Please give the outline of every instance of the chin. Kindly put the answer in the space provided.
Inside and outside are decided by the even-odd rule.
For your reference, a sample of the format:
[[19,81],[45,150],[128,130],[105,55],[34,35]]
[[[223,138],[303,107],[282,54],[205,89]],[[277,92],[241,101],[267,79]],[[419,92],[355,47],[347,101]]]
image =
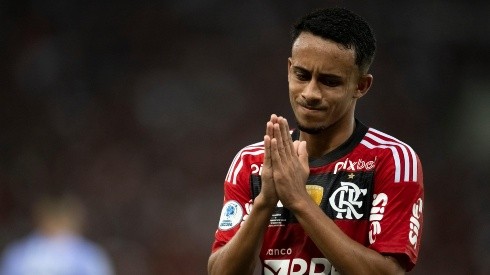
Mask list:
[[297,124],[300,131],[313,135],[321,134],[322,133],[328,130],[328,126],[325,125],[313,126],[308,125],[308,126],[302,124],[298,122]]

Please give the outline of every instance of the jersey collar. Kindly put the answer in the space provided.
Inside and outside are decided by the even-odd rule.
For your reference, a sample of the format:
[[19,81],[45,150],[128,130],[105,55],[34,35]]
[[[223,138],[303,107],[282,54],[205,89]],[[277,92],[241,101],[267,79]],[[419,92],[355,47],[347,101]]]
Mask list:
[[[317,167],[322,166],[337,160],[343,157],[349,153],[361,142],[368,130],[368,127],[363,124],[362,122],[355,118],[355,128],[352,134],[345,142],[335,149],[319,158],[315,158],[309,157],[309,163],[310,167]],[[293,140],[299,140],[300,133],[300,129],[295,129],[291,135]]]

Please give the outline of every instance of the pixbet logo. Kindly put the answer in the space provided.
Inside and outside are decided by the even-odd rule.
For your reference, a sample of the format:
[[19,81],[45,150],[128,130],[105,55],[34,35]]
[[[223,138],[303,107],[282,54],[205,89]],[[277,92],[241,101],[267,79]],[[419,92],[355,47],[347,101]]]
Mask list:
[[252,174],[256,174],[261,175],[262,171],[263,164],[252,164],[251,167],[251,172]]
[[421,226],[420,221],[420,219],[422,215],[423,206],[423,202],[421,198],[419,198],[416,203],[413,204],[412,211],[412,215],[410,219],[410,224],[409,239],[411,244],[416,248],[417,243],[419,234],[419,231]]
[[263,274],[266,275],[302,275],[306,274],[313,275],[327,274],[336,275],[340,274],[336,270],[326,258],[312,258],[309,264],[305,259],[298,258],[293,259],[277,260],[265,260]]
[[373,161],[364,161],[361,159],[356,160],[358,161],[351,161],[348,157],[345,161],[341,161],[336,163],[334,169],[334,174],[341,170],[350,171],[354,171],[364,169],[368,170],[372,170],[375,166],[375,162]]
[[[352,216],[353,214],[356,219],[360,219],[363,215],[362,213],[358,213],[357,209],[362,207],[363,201],[361,195],[365,196],[367,192],[367,189],[361,189],[355,184],[351,182],[341,182],[341,187],[337,188],[330,197],[329,200],[331,206],[334,210],[338,212],[336,218],[341,219],[353,219]],[[345,216],[341,215],[345,212]]]
[[376,194],[373,196],[374,200],[373,201],[369,219],[371,221],[369,233],[368,235],[370,244],[373,244],[376,240],[376,235],[377,235],[382,232],[381,231],[381,225],[380,223],[383,218],[384,211],[388,201],[388,196],[384,193],[379,193],[381,194]]

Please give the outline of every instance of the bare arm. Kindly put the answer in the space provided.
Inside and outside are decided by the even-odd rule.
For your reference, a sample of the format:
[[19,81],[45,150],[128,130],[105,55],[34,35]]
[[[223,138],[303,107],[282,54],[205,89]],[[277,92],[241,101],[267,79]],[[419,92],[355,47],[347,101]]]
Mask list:
[[270,217],[274,208],[261,203],[260,194],[255,201],[253,208],[248,219],[243,224],[234,237],[224,246],[211,255],[208,262],[208,274],[252,274],[254,270],[257,258],[261,248],[264,232],[269,222]]
[[264,232],[268,225],[272,214],[278,201],[277,196],[272,178],[272,170],[270,154],[271,142],[271,137],[273,133],[273,123],[277,123],[277,116],[273,115],[267,124],[266,129],[266,134],[264,137],[264,162],[261,176],[262,182],[261,192],[256,198],[250,215],[230,241],[225,245],[211,255],[208,261],[208,273],[221,275],[226,274],[252,274],[262,245]]
[[315,203],[307,193],[305,186],[309,171],[308,162],[308,155],[306,149],[306,143],[297,141],[293,143],[289,134],[289,128],[286,120],[281,118],[274,126],[274,137],[271,142],[271,155],[274,180],[277,194],[284,206],[291,210],[305,231],[324,255],[341,274],[404,274],[404,270],[394,257],[386,257],[375,251],[364,246],[348,237]]

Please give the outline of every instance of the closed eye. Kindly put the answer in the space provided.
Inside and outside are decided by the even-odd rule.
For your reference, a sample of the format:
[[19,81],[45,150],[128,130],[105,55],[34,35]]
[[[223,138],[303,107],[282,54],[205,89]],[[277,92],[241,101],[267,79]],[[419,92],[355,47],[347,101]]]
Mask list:
[[293,72],[297,79],[301,81],[309,81],[311,78],[311,73],[308,71],[301,68],[295,67],[294,69],[293,67]]
[[340,85],[342,84],[342,80],[340,77],[332,75],[323,75],[319,77],[318,81],[324,85],[331,87],[335,87]]

